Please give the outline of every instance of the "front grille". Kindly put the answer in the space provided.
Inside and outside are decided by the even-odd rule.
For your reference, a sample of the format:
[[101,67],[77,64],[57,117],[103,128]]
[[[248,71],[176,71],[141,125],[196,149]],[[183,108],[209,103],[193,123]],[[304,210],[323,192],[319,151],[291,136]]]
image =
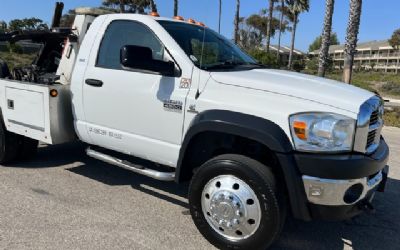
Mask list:
[[382,115],[383,117],[383,102],[381,98],[374,96],[361,105],[360,110],[358,117],[357,123],[357,127],[354,145],[354,149],[355,151],[369,154],[374,152],[378,148],[380,141],[380,136],[383,124]]
[[376,130],[372,130],[374,131],[370,131],[368,134],[367,141],[366,149],[368,149],[375,141],[377,131]]
[[380,134],[383,123],[381,111],[382,104],[380,103],[379,105],[375,105],[370,108],[372,108],[370,117],[369,122],[369,126],[367,140],[366,146],[365,148],[367,153],[372,153],[378,147],[380,140]]
[[380,118],[379,117],[379,110],[375,110],[371,115],[370,121],[370,125],[372,125],[378,122]]

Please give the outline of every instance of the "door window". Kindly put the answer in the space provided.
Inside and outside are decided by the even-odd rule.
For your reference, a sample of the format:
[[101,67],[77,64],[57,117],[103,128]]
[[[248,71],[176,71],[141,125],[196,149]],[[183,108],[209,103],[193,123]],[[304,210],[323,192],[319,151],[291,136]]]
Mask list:
[[144,25],[137,22],[125,20],[117,20],[119,21],[114,21],[108,26],[99,49],[98,57],[96,66],[111,69],[122,69],[120,62],[120,51],[123,46],[130,45],[142,46],[151,48],[153,53],[153,58],[157,60],[164,60],[164,47],[158,39],[150,29]]

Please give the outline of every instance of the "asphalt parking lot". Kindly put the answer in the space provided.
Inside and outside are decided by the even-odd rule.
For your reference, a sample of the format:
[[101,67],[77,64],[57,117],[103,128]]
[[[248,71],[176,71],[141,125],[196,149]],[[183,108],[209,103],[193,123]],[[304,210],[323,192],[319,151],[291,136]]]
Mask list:
[[[179,186],[173,183],[165,183],[156,181],[89,158],[84,154],[84,146],[80,144],[69,144],[60,146],[44,147],[40,148],[38,156],[33,161],[0,168],[0,249],[212,249],[211,245],[199,234],[191,220],[186,199],[187,186]],[[384,128],[384,134],[391,148],[391,156],[390,160],[391,170],[386,193],[377,195],[374,204],[377,210],[373,215],[365,214],[350,221],[340,222],[322,222],[318,221],[306,223],[289,218],[281,237],[273,249],[400,249],[400,129],[392,128]]]

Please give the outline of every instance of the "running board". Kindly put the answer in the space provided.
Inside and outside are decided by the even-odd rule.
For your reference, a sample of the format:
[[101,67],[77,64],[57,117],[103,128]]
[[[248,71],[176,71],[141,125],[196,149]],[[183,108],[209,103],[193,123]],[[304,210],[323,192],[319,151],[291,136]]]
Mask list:
[[89,147],[86,151],[86,152],[88,156],[107,163],[111,164],[142,175],[155,179],[162,181],[174,181],[175,179],[175,172],[162,172],[146,168],[142,166],[133,164],[127,161],[122,160],[114,157],[94,150],[90,148]]

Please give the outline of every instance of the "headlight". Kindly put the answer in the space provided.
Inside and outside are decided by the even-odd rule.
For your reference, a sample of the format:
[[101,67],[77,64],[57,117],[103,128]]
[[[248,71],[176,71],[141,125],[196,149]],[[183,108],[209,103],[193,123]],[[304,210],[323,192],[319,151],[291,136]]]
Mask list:
[[351,151],[353,147],[354,134],[355,128],[355,120],[345,116],[328,113],[303,113],[290,116],[290,125],[292,136],[297,151],[316,152],[328,152]]

